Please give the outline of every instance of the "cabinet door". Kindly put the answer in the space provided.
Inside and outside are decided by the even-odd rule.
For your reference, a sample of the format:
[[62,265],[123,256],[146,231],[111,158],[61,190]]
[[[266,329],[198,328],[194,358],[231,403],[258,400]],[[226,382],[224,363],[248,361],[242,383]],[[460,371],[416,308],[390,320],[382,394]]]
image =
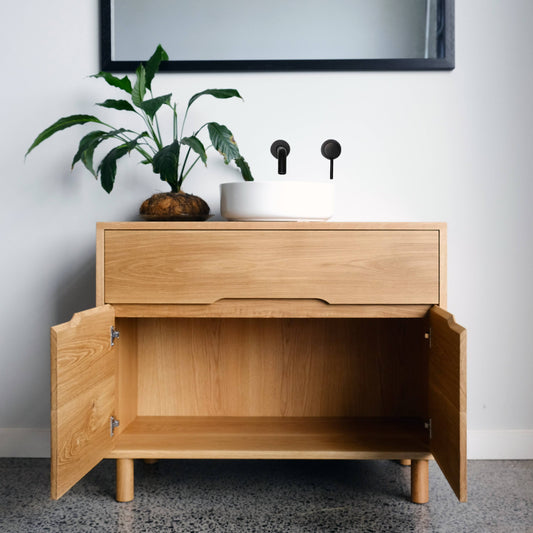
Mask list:
[[112,306],[106,305],[75,314],[70,321],[51,328],[51,497],[57,500],[100,461],[113,448],[109,422],[115,407],[116,352],[111,345],[111,328],[114,324],[115,314]]
[[436,305],[429,311],[430,335],[429,378],[429,415],[431,419],[431,451],[445,476],[460,501],[467,501],[466,451],[466,330],[454,322],[453,316]]

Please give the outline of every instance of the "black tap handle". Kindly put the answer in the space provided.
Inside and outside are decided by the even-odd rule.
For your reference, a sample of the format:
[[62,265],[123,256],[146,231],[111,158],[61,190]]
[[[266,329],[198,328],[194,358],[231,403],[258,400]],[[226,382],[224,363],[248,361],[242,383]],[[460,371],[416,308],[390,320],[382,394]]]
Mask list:
[[339,142],[333,139],[328,139],[322,144],[321,148],[321,152],[324,157],[330,160],[330,179],[333,179],[333,160],[339,157],[341,150],[341,146]]
[[287,157],[290,152],[290,146],[286,141],[282,140],[277,140],[272,143],[271,148],[271,153],[278,161],[278,174],[282,175],[286,174],[286,163]]

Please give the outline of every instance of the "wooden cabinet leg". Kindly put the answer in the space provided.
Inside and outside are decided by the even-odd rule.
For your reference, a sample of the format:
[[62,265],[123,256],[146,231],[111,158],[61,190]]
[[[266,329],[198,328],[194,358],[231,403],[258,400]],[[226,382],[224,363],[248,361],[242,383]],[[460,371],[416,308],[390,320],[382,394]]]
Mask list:
[[411,499],[413,503],[427,503],[429,499],[429,485],[428,462],[427,460],[412,460],[411,469]]
[[119,502],[128,502],[134,499],[134,459],[116,459],[116,500]]
[[411,466],[411,460],[409,459],[403,459],[399,461],[402,466]]

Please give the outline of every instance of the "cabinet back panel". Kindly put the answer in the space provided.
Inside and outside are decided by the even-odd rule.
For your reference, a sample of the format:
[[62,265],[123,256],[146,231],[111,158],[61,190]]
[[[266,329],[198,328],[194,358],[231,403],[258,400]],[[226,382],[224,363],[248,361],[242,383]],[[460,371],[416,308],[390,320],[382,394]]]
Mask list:
[[137,415],[142,416],[402,416],[426,417],[427,413],[427,366],[424,355],[425,346],[423,321],[418,319],[292,319],[146,318],[138,321],[138,382]]

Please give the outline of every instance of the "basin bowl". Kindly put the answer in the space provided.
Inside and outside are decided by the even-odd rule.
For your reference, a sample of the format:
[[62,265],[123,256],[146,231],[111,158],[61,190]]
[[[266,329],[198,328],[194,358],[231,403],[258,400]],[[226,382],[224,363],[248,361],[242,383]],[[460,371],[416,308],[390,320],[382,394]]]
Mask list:
[[252,182],[234,182],[221,184],[221,215],[228,220],[237,221],[256,221],[327,220],[334,214],[334,187],[332,181],[319,182],[299,181],[254,181]]

